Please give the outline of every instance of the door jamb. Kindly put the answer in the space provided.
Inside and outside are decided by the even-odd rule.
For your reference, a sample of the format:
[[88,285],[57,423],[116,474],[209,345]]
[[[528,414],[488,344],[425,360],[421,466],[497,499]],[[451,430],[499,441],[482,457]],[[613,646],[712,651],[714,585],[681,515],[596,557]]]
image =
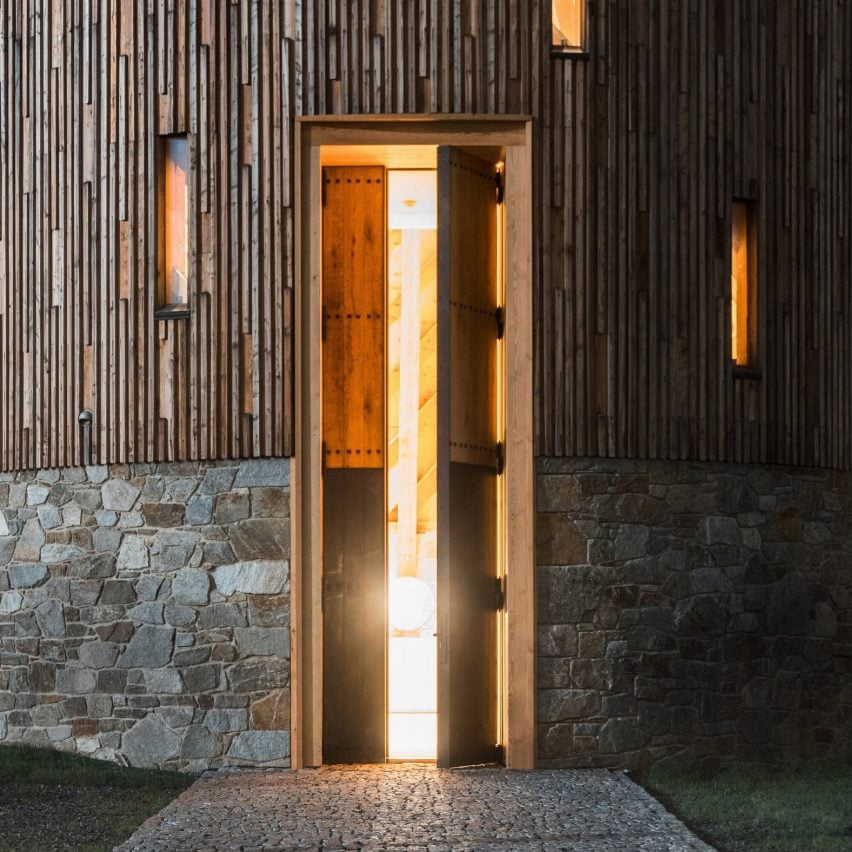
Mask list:
[[533,445],[532,296],[532,122],[528,116],[408,116],[304,117],[297,119],[295,161],[295,402],[295,454],[292,479],[291,584],[291,765],[295,768],[322,764],[322,569],[321,336],[321,145],[427,145],[502,146],[506,151],[505,216],[505,364],[505,445],[504,564],[507,577],[504,706],[506,765],[510,768],[534,768],[535,760],[534,466]]

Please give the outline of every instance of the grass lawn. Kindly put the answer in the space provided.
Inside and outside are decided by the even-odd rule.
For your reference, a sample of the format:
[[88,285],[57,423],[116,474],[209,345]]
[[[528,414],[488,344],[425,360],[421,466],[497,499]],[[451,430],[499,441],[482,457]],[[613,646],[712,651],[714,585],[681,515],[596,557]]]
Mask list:
[[158,811],[192,783],[194,777],[178,773],[126,768],[94,759],[22,746],[0,746],[0,849],[23,850],[71,849],[80,850],[108,850],[125,839],[146,819]]
[[636,780],[707,842],[725,852],[770,852],[823,852],[852,849],[852,767],[830,766],[776,772],[754,769],[729,769],[712,776],[667,769],[652,769],[636,776]]

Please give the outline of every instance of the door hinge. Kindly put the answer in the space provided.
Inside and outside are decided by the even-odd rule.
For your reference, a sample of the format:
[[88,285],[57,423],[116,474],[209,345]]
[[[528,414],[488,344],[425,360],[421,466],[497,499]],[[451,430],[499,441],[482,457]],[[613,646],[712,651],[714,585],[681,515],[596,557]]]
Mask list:
[[496,171],[495,174],[496,198],[496,202],[499,206],[503,203],[504,197],[504,180],[502,171]]
[[495,316],[497,336],[497,340],[503,340],[505,329],[505,319],[503,307],[497,307],[495,311]]
[[504,445],[502,441],[498,441],[495,447],[495,462],[496,472],[498,476],[504,472],[505,462],[505,456]]
[[504,576],[494,578],[495,586],[495,609],[498,611],[505,611],[506,605],[506,578]]

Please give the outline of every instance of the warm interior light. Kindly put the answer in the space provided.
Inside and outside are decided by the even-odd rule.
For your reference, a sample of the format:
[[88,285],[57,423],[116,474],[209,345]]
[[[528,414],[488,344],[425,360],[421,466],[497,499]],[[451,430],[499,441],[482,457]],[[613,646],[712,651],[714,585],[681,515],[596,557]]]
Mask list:
[[746,365],[749,360],[749,300],[750,296],[749,265],[749,211],[747,202],[735,201],[732,206],[731,269],[731,327],[732,345],[731,356],[737,364]]
[[435,599],[431,587],[416,577],[395,577],[389,585],[389,618],[391,626],[397,631],[408,632],[419,630],[433,615],[435,611]]
[[434,761],[437,753],[437,712],[419,713],[390,713],[388,721],[388,742],[395,744],[388,757],[393,760],[411,760]]
[[388,174],[388,227],[390,231],[405,230],[434,231],[436,227],[437,204],[436,187],[436,172],[432,170],[391,170]]
[[188,217],[189,209],[188,186],[188,145],[185,137],[165,137],[164,142],[164,190],[165,200],[164,233],[164,271],[165,277],[162,300],[164,305],[188,305]]
[[583,16],[585,0],[552,0],[552,43],[554,47],[578,50],[583,48]]
[[436,567],[437,355],[437,210],[436,171],[432,170],[391,170],[388,175],[388,311],[387,405],[389,650],[388,677],[388,758],[393,759],[435,759],[437,752],[437,653],[435,596]]

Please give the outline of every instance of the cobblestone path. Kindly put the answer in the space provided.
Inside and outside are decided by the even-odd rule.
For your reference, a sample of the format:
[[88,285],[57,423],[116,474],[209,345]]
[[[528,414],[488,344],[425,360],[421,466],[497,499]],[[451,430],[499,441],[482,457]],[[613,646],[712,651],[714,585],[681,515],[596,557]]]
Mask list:
[[625,852],[634,850],[712,850],[642,789],[620,774],[603,771],[544,770],[525,772],[498,769],[446,770],[410,765],[382,765],[291,771],[223,771],[207,774],[160,813],[143,825],[119,850],[323,849],[328,850],[553,850]]

